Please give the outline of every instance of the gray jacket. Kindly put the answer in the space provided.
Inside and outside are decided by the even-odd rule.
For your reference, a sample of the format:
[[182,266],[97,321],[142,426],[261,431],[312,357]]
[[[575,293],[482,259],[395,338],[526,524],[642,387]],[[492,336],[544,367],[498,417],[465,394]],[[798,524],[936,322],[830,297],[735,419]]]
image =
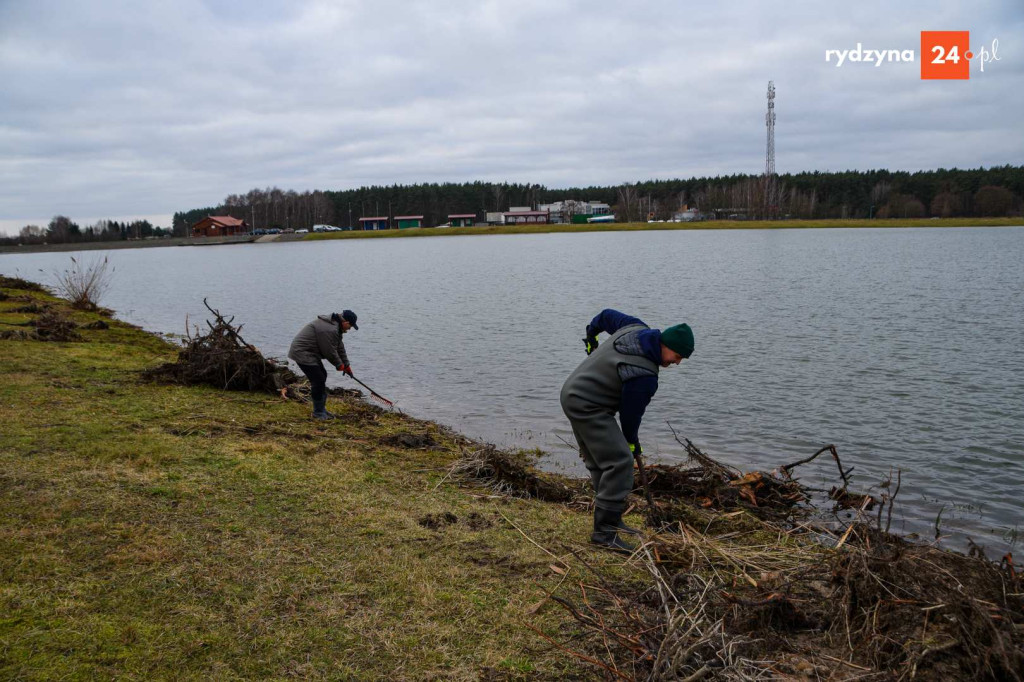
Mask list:
[[308,365],[318,364],[321,360],[326,359],[334,368],[350,365],[343,341],[343,334],[338,323],[333,322],[330,315],[320,315],[315,320],[304,326],[294,338],[289,349],[288,357],[299,364]]

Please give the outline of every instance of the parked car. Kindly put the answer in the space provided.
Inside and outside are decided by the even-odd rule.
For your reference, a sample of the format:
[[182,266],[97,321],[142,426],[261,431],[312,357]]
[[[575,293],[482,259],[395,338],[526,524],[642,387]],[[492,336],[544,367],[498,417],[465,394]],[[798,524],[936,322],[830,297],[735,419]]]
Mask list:
[[272,229],[268,230],[268,234],[280,234],[282,229],[278,228],[270,228]]
[[309,232],[309,230],[304,228],[302,229],[295,230],[295,234],[305,234]]
[[265,235],[267,234],[267,230],[262,228],[253,231],[252,234],[255,236],[260,236]]
[[295,232],[295,230],[291,228],[287,228],[283,230],[282,229],[282,234],[290,234]]

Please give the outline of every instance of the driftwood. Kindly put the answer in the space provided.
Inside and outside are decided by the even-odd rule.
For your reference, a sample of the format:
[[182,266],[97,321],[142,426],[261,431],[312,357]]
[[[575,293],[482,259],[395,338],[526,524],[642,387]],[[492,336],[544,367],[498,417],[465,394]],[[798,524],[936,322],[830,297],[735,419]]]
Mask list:
[[781,467],[780,470],[786,477],[790,477],[790,471],[794,468],[803,464],[809,463],[825,452],[830,452],[837,465],[840,476],[844,483],[844,489],[849,483],[849,474],[853,471],[854,467],[844,470],[839,457],[838,453],[834,444],[830,444],[823,447],[809,457]]

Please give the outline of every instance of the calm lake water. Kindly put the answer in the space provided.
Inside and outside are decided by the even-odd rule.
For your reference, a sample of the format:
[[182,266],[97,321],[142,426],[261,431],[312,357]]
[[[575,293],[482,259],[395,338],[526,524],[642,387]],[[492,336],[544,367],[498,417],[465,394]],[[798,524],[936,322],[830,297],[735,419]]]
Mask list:
[[[116,269],[113,286],[103,302],[126,320],[158,332],[183,333],[186,313],[193,322],[204,320],[203,298],[245,324],[244,337],[270,355],[283,357],[294,333],[317,314],[352,307],[359,315],[360,329],[345,336],[355,374],[413,415],[450,424],[462,432],[497,443],[544,449],[548,467],[583,475],[558,398],[561,382],[585,356],[580,340],[588,320],[606,306],[636,315],[655,328],[688,321],[696,333],[696,350],[691,359],[661,372],[660,386],[641,427],[641,441],[650,458],[677,462],[683,456],[666,423],[712,455],[740,469],[770,468],[808,456],[824,444],[835,443],[859,490],[874,489],[897,467],[904,473],[893,529],[931,537],[939,510],[949,544],[962,545],[966,534],[993,552],[1016,545],[1024,490],[1024,228],[940,228],[636,232],[421,238],[150,249],[74,254],[89,260],[107,253]],[[0,255],[0,271],[46,282],[70,254]],[[834,462],[824,457],[800,469],[805,483],[827,488],[837,480]],[[332,371],[331,384],[355,386]]]

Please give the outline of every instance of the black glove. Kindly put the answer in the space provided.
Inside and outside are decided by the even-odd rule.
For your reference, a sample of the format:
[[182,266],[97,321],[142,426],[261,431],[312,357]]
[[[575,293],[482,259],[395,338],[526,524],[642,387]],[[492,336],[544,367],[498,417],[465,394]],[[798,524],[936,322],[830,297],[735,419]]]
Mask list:
[[635,458],[642,456],[642,448],[638,441],[637,443],[629,443],[630,450],[634,457]]
[[590,355],[593,351],[597,349],[599,345],[596,336],[596,334],[592,333],[590,326],[588,324],[586,331],[586,335],[582,340],[585,346],[587,355]]

